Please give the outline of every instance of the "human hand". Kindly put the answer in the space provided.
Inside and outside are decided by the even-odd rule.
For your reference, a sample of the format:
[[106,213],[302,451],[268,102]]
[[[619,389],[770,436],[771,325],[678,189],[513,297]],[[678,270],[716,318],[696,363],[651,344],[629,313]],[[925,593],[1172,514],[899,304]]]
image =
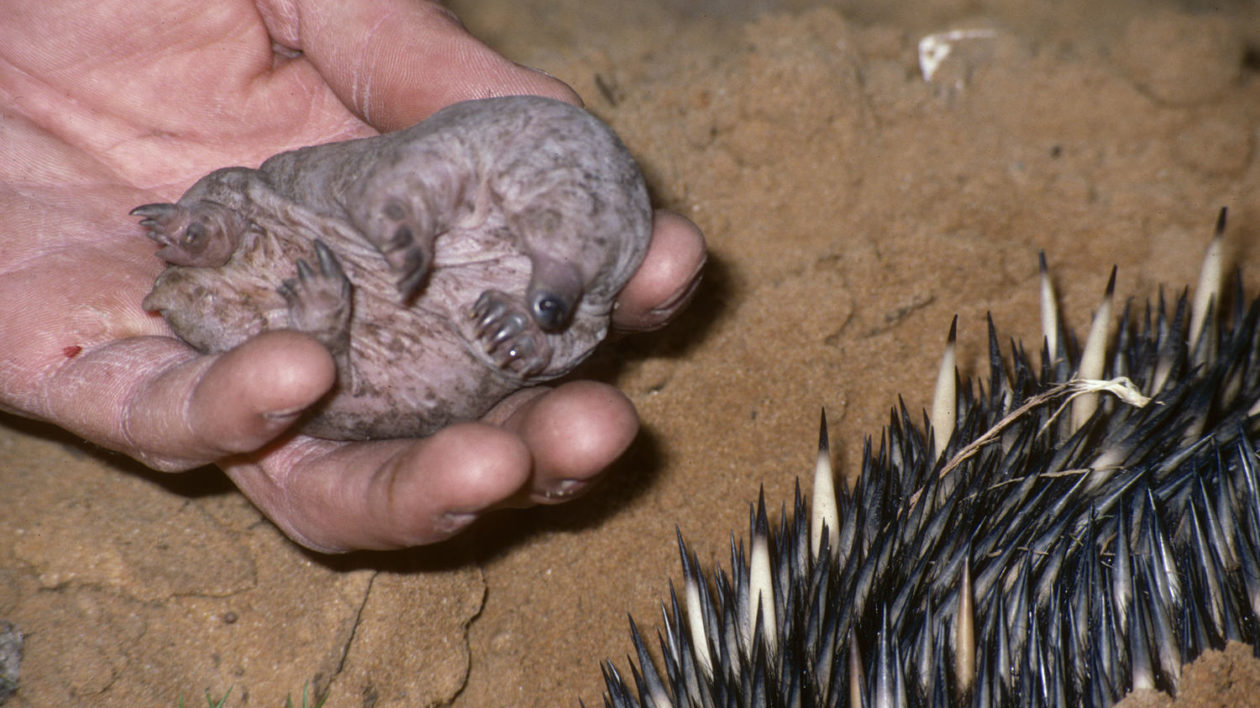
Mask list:
[[[426,439],[340,444],[285,432],[289,425],[332,386],[336,370],[326,349],[307,336],[285,331],[265,333],[224,354],[202,356],[172,336],[163,321],[139,308],[162,264],[128,212],[134,205],[176,197],[202,175],[223,165],[255,165],[280,150],[402,128],[453,102],[492,95],[531,93],[575,101],[573,91],[553,79],[511,63],[476,42],[441,6],[419,0],[225,0],[219,3],[19,0],[8,3],[0,35],[0,409],[49,421],[160,470],[185,470],[213,462],[223,468],[250,499],[296,542],[322,551],[402,547],[441,541],[494,507],[560,501],[581,492],[628,446],[638,428],[631,402],[610,386],[586,381],[518,392],[496,406],[481,422],[454,425]],[[687,302],[704,261],[704,242],[695,226],[678,215],[658,212],[648,257],[619,298],[613,326],[630,331],[660,327]]]

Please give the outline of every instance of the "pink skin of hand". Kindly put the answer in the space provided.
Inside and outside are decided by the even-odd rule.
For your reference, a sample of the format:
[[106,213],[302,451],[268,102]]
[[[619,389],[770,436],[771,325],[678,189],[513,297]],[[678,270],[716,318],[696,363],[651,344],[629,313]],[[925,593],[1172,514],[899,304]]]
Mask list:
[[[631,443],[639,424],[631,402],[609,385],[582,381],[521,391],[500,403],[481,422],[456,424],[426,439],[341,444],[285,432],[332,385],[335,369],[327,349],[307,336],[287,331],[265,333],[222,355],[200,355],[172,336],[163,321],[139,308],[162,264],[129,211],[133,206],[177,197],[203,174],[227,164],[253,165],[282,150],[406,127],[456,100],[527,92],[577,102],[576,95],[559,81],[507,61],[471,37],[444,7],[415,0],[157,1],[153,3],[20,0],[8,3],[0,32],[0,374],[0,409],[57,425],[160,470],[181,471],[213,463],[223,468],[254,503],[297,543],[325,552],[414,546],[446,539],[492,508],[562,501],[581,493]],[[664,325],[690,299],[705,260],[704,240],[693,224],[676,214],[657,212],[648,257],[618,299],[613,325],[624,332],[650,330]]]

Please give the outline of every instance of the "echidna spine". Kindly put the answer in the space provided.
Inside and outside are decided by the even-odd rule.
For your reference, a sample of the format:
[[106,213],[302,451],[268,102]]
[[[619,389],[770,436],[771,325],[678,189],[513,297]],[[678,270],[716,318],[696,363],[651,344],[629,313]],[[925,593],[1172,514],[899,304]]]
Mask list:
[[750,556],[731,538],[731,574],[716,568],[709,583],[680,535],[686,613],[671,588],[661,645],[663,674],[653,663],[635,627],[631,690],[611,663],[604,663],[608,705],[1107,705],[1134,688],[1179,689],[1181,664],[1231,639],[1256,644],[1260,634],[1260,494],[1255,447],[1260,436],[1260,299],[1246,306],[1239,283],[1227,326],[1223,326],[1221,240],[1225,222],[1223,209],[1192,304],[1183,293],[1170,311],[1163,298],[1141,310],[1126,304],[1109,351],[1114,274],[1082,350],[1061,324],[1042,256],[1043,344],[1040,368],[1014,345],[1009,373],[990,320],[989,390],[958,381],[948,349],[931,413],[920,430],[901,404],[877,444],[866,441],[861,474],[852,490],[834,486],[823,419],[811,517],[800,494],[772,534],[762,497],[750,512]]

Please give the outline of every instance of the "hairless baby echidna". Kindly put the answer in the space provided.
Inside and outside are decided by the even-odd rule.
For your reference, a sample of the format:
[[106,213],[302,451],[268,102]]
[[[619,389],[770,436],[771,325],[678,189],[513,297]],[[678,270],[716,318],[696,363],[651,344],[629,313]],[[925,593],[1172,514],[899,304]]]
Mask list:
[[1083,350],[1062,329],[1042,259],[1045,340],[1039,368],[1016,346],[1007,370],[991,322],[989,387],[957,386],[952,327],[930,418],[918,429],[902,404],[874,448],[868,439],[855,487],[834,491],[824,418],[810,515],[800,495],[772,534],[763,497],[750,515],[750,552],[732,542],[731,575],[718,568],[710,583],[680,537],[684,582],[682,600],[671,590],[658,670],[632,620],[637,659],[630,687],[611,663],[603,664],[609,706],[1107,706],[1137,687],[1177,692],[1183,663],[1232,639],[1256,645],[1260,639],[1260,472],[1260,298],[1246,307],[1240,283],[1225,319],[1221,283],[1222,210],[1193,303],[1184,293],[1169,311],[1162,296],[1155,307],[1125,308],[1114,344],[1107,344],[1115,270]]
[[581,108],[542,97],[515,96],[460,102],[405,130],[380,136],[304,148],[276,155],[257,168],[227,167],[202,178],[174,204],[150,204],[134,209],[168,265],[143,303],[146,309],[160,311],[177,335],[202,352],[224,351],[263,331],[288,328],[312,334],[330,350],[338,365],[338,386],[301,425],[304,432],[331,438],[354,439],[427,435],[453,421],[475,419],[513,390],[568,373],[605,337],[614,298],[642,262],[651,233],[651,211],[642,175],[625,147],[607,126]]

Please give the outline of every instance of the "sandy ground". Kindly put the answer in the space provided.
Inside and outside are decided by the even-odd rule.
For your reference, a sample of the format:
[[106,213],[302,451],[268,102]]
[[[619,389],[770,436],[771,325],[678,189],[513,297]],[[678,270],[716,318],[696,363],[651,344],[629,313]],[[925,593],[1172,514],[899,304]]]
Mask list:
[[[25,420],[0,419],[0,612],[28,635],[17,706],[176,706],[231,692],[226,706],[278,706],[308,685],[332,692],[328,706],[507,706],[599,704],[602,689],[598,661],[609,656],[626,668],[628,612],[653,634],[669,578],[678,579],[675,525],[707,563],[725,562],[729,532],[744,533],[748,503],[764,484],[768,500],[789,500],[795,478],[811,471],[819,408],[826,407],[839,469],[856,470],[863,436],[877,434],[900,393],[913,410],[925,406],[950,318],[958,314],[963,373],[984,373],[986,311],[1004,334],[1032,342],[1037,336],[1037,251],[1046,251],[1071,325],[1082,331],[1115,263],[1121,296],[1141,298],[1192,283],[1218,207],[1230,205],[1229,249],[1254,294],[1260,291],[1260,132],[1260,15],[1242,0],[1215,3],[921,0],[899,4],[843,2],[821,8],[795,3],[663,0],[636,2],[452,2],[471,29],[513,58],[568,80],[639,156],[658,204],[689,215],[707,232],[712,252],[703,289],[683,319],[662,332],[626,340],[600,354],[585,371],[625,389],[641,411],[644,432],[600,489],[568,506],[498,514],[443,548],[328,558],[306,553],[289,543],[213,470],[166,477]],[[1244,646],[1197,661],[1188,674],[1181,705],[1247,705],[1260,688],[1260,668]],[[958,41],[926,82],[916,49],[925,35],[959,29],[981,31]],[[1163,705],[1163,696],[1138,696],[1137,705]]]

